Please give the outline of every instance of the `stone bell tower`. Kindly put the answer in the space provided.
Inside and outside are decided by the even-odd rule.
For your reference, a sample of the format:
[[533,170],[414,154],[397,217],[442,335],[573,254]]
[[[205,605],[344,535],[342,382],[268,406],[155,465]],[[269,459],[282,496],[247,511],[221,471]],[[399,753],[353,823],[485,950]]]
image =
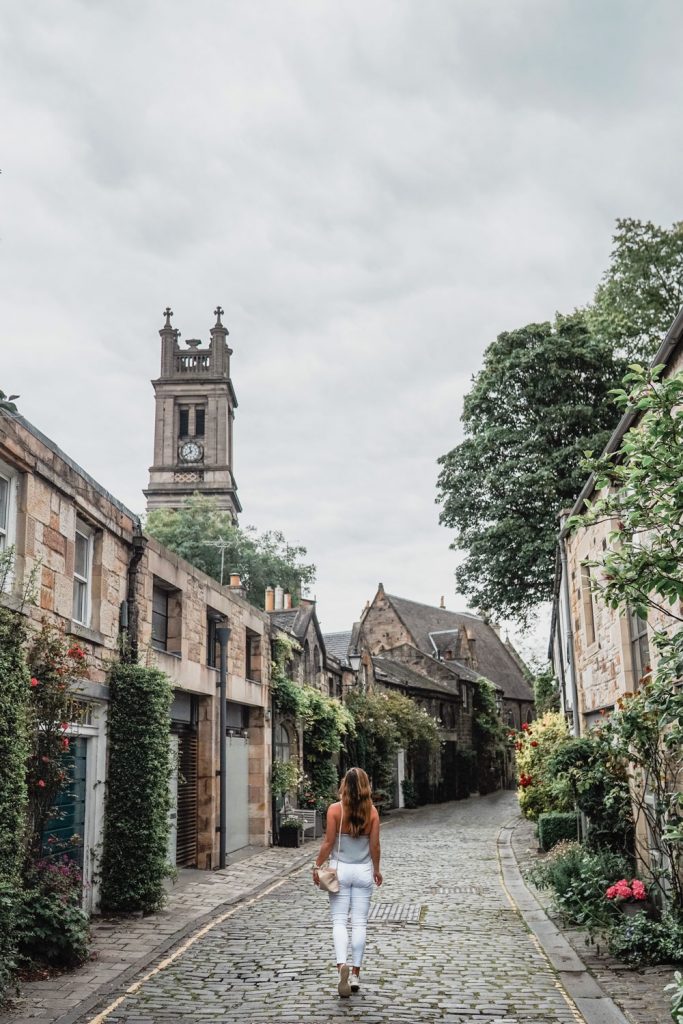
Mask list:
[[233,474],[233,423],[237,400],[230,376],[230,349],[227,342],[228,331],[222,323],[223,311],[219,305],[214,312],[216,323],[211,329],[208,347],[203,347],[200,340],[188,339],[182,348],[179,342],[180,332],[171,325],[172,310],[166,307],[165,324],[159,332],[161,339],[161,374],[153,383],[156,403],[154,453],[146,495],[148,511],[160,508],[178,509],[195,492],[214,498],[220,508],[231,513],[235,521],[242,510],[237,495],[237,487]]

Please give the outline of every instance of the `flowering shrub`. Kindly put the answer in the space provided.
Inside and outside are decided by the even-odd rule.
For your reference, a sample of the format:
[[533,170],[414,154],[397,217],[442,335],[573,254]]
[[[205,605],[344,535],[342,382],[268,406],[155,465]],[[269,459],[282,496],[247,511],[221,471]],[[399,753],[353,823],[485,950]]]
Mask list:
[[635,879],[630,883],[624,878],[612,885],[606,890],[605,895],[606,899],[621,902],[626,902],[643,901],[647,899],[647,892],[645,886],[642,881]]
[[81,647],[68,641],[61,631],[45,623],[29,647],[28,662],[31,673],[29,699],[30,751],[27,779],[28,787],[29,851],[31,860],[38,860],[42,855],[42,835],[48,820],[54,817],[57,797],[70,783],[63,756],[70,746],[66,732],[73,714],[74,682],[87,674],[87,659]]
[[632,967],[637,967],[667,963],[683,963],[683,923],[677,918],[667,914],[659,921],[653,920],[645,914],[640,914],[634,917],[626,917],[617,920],[608,933],[608,945],[610,953]]
[[550,763],[555,754],[570,741],[565,718],[558,712],[548,712],[531,724],[523,723],[521,731],[517,735],[515,743],[519,787],[518,796],[521,810],[525,817],[536,820],[541,813],[550,811],[565,812],[572,811],[574,804],[570,789],[566,782],[558,779],[556,773],[550,768]]
[[81,906],[83,879],[79,868],[66,855],[57,862],[38,861],[27,875],[19,906],[17,921],[18,956],[26,963],[38,963],[56,966],[73,967],[85,961],[88,955],[89,921]]

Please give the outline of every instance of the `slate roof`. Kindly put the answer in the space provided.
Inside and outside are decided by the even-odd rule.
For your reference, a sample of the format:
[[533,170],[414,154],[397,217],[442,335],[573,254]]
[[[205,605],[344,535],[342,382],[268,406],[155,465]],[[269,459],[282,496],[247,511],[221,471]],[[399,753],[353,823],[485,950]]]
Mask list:
[[327,653],[335,658],[345,667],[350,667],[348,656],[351,645],[353,634],[352,630],[323,634],[323,637]]
[[400,685],[419,690],[459,697],[459,685],[454,676],[452,684],[430,678],[403,664],[381,656],[374,656],[372,660],[375,671],[381,681],[383,676]]
[[302,640],[307,632],[314,610],[314,605],[300,605],[295,608],[279,610],[270,613],[271,621],[274,625],[282,630],[291,634],[298,640]]
[[425,653],[433,656],[434,650],[429,634],[440,630],[465,629],[474,637],[475,643],[474,653],[477,661],[477,673],[489,679],[502,690],[505,698],[533,702],[533,692],[518,663],[490,624],[480,617],[469,613],[459,613],[386,594],[387,598],[410,633],[417,647]]

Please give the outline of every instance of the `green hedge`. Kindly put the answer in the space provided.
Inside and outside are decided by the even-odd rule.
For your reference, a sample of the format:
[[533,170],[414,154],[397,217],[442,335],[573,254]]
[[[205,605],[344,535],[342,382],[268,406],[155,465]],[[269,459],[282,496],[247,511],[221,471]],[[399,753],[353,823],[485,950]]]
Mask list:
[[102,864],[102,909],[114,912],[155,911],[164,901],[163,881],[170,871],[167,859],[169,797],[169,782],[171,771],[169,710],[173,695],[169,678],[159,669],[127,664],[116,664],[110,675],[109,742],[109,776],[106,806]]
[[14,965],[15,947],[15,927],[20,889],[19,880],[24,850],[26,801],[26,766],[28,754],[27,719],[29,676],[25,661],[26,622],[22,615],[0,607],[0,997],[9,983]]
[[537,822],[539,844],[542,850],[547,851],[563,840],[573,841],[577,839],[577,821],[576,814],[572,812],[548,812],[539,815]]

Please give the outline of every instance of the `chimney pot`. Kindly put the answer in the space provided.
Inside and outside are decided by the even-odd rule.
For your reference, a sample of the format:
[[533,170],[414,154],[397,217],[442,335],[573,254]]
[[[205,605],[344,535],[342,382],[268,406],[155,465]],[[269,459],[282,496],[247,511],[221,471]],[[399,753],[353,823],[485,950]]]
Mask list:
[[439,607],[442,609],[446,609],[445,601],[445,597],[443,594],[440,599],[440,603]]
[[230,573],[230,588],[241,588],[242,586],[241,577],[239,573]]
[[288,592],[284,594],[284,609],[288,610],[292,608],[292,595]]
[[283,610],[284,606],[284,589],[279,585],[275,587],[274,593],[275,605],[275,610]]
[[272,586],[268,586],[265,591],[265,611],[270,612],[274,611],[274,590]]

